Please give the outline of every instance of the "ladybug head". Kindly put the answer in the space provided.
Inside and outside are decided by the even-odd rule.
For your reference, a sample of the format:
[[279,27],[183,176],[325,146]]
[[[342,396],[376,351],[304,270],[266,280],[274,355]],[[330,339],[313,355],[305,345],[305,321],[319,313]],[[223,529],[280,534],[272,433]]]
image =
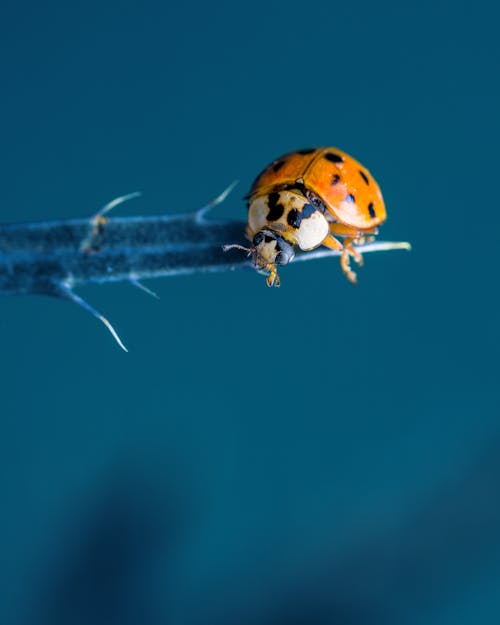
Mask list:
[[269,286],[279,286],[279,278],[276,271],[276,265],[286,265],[295,257],[293,246],[289,243],[278,233],[269,229],[262,229],[256,233],[252,241],[252,245],[249,249],[239,245],[228,245],[224,246],[224,250],[232,248],[237,248],[246,251],[251,258],[254,265],[257,269],[270,271],[267,282]]
[[279,234],[273,230],[263,229],[256,233],[252,242],[251,254],[254,265],[259,269],[266,269],[270,264],[283,265],[287,264],[294,258],[294,251],[293,246],[289,243]]

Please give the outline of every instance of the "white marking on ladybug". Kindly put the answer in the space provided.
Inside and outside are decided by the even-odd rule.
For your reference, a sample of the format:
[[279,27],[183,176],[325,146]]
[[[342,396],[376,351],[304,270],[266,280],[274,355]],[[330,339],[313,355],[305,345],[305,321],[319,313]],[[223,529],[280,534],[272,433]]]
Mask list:
[[303,251],[311,250],[319,246],[327,236],[329,232],[329,226],[326,218],[320,211],[316,210],[311,216],[302,220],[299,227],[296,231],[297,244]]
[[253,234],[270,225],[267,218],[269,211],[269,207],[267,203],[267,196],[261,196],[252,201],[248,210],[248,226]]

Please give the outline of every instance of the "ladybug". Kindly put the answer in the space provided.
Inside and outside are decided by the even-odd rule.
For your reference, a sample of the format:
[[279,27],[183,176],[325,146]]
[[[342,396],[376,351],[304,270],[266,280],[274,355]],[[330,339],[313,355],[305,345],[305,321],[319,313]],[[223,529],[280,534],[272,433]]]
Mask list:
[[321,147],[294,151],[276,159],[258,175],[246,197],[248,201],[248,220],[246,233],[253,246],[248,250],[256,269],[268,271],[267,286],[279,286],[280,281],[277,271],[277,265],[285,265],[293,259],[295,245],[304,251],[312,250],[322,245],[341,252],[341,268],[351,283],[356,283],[356,275],[350,266],[350,256],[361,266],[363,258],[354,246],[377,234],[379,225],[386,220],[386,209],[379,185],[365,167],[347,153],[332,147]]

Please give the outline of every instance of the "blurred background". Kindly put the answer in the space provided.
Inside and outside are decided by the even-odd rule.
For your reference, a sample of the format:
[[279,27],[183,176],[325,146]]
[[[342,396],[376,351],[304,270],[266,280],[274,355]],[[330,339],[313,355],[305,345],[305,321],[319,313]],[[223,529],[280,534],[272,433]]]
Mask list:
[[12,625],[171,625],[476,624],[500,619],[500,433],[498,274],[500,104],[498,16],[486,2],[438,1],[413,3],[325,1],[182,3],[112,1],[21,3],[5,0],[0,15],[1,98],[0,103],[1,222],[89,216],[111,198],[140,189],[144,197],[119,207],[119,215],[185,212],[199,208],[237,178],[241,183],[216,214],[245,219],[244,196],[257,172],[281,153],[304,146],[335,145],[357,157],[381,183],[389,216],[380,238],[412,241],[414,251],[368,255],[355,288],[341,274],[336,259],[293,265],[282,270],[282,289],[267,289],[263,279],[252,272],[188,276],[148,283],[162,297],[159,302],[124,284],[81,288],[79,292],[112,320],[131,352],[125,355],[99,323],[75,306],[41,297],[3,298],[0,320],[0,622]]

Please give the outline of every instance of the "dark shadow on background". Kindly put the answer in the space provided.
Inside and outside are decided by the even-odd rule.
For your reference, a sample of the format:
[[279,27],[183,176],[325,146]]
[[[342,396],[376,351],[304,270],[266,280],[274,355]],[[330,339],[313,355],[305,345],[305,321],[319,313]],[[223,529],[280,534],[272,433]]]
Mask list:
[[[218,624],[259,625],[366,625],[397,624],[438,609],[454,599],[498,561],[500,553],[500,441],[495,441],[468,471],[440,488],[407,520],[397,525],[387,522],[385,528],[370,536],[362,537],[334,561],[326,552],[322,562],[310,563],[291,579],[285,580],[272,571],[262,571],[274,588],[271,602],[260,601],[256,596],[253,610],[229,614],[224,608],[226,596],[234,589],[239,597],[248,582],[247,576],[220,581],[217,618],[213,613],[192,618],[186,625]],[[43,625],[137,625],[168,624],[175,571],[163,557],[159,567],[156,556],[167,554],[185,537],[189,516],[185,506],[180,505],[175,489],[160,488],[124,474],[99,491],[72,528],[69,540],[62,541],[61,551],[50,565],[43,601],[32,622]],[[165,592],[159,597],[154,590],[160,581]]]
[[158,618],[166,613],[166,606],[160,605],[154,591],[155,567],[160,563],[156,560],[161,556],[162,573],[166,574],[164,555],[173,549],[182,532],[182,524],[186,525],[176,493],[170,488],[165,490],[160,487],[126,474],[114,479],[94,495],[94,499],[74,523],[50,566],[47,583],[33,623],[44,625],[151,625],[158,622]]
[[242,625],[374,625],[403,623],[408,619],[429,613],[452,602],[467,590],[469,584],[480,581],[482,574],[488,578],[490,568],[500,562],[500,440],[486,449],[470,470],[436,491],[411,519],[384,530],[351,546],[346,554],[335,562],[309,567],[284,589],[275,591],[273,603],[256,610],[256,614],[210,620],[225,625],[236,622]]

